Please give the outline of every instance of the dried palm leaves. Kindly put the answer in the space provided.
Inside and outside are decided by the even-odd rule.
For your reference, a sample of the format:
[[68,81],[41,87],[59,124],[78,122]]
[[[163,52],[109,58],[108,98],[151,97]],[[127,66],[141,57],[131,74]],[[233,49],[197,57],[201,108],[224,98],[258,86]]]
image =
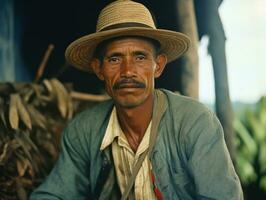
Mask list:
[[57,158],[59,150],[59,142],[60,134],[66,122],[73,117],[74,110],[74,106],[69,92],[63,84],[56,79],[45,80],[40,84],[14,84],[8,83],[0,84],[0,199],[10,200],[14,199],[25,200],[32,189],[36,187],[49,172]]

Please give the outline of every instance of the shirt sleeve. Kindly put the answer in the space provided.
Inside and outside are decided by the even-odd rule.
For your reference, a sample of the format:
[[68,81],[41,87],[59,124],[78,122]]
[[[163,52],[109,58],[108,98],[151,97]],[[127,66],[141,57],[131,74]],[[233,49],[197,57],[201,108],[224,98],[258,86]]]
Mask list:
[[197,199],[204,200],[210,199],[221,200],[243,200],[243,194],[240,182],[235,170],[228,151],[225,143],[223,130],[218,120],[214,114],[209,112],[206,112],[198,117],[195,121],[188,135],[186,144],[188,144],[187,149],[186,147],[188,158],[188,164],[189,172],[194,179]]
[[63,133],[61,144],[62,150],[60,154],[59,158],[55,166],[50,174],[47,178],[30,196],[30,200],[60,200],[87,199],[90,194],[89,169],[89,158],[86,158],[84,151],[82,150],[82,146],[80,140],[78,136],[78,129],[70,125]]

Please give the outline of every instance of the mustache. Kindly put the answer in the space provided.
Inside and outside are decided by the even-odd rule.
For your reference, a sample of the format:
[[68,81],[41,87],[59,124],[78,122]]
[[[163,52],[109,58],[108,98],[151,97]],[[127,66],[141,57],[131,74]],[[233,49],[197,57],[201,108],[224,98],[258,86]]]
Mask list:
[[145,88],[146,86],[145,84],[141,82],[134,79],[123,79],[119,81],[114,84],[113,89],[119,89],[124,88],[124,85],[129,84],[134,85],[134,87],[139,88]]

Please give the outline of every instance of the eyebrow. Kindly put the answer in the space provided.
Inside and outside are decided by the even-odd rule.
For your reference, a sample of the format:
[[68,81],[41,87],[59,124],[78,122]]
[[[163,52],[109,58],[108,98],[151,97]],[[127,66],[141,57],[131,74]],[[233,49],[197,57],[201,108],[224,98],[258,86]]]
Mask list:
[[141,51],[137,50],[139,51],[135,51],[134,50],[133,55],[143,55],[147,56],[148,54],[148,52],[142,51]]
[[[118,52],[114,52],[108,55],[105,55],[104,58],[117,57],[121,57],[126,56],[122,53]],[[139,55],[143,55],[147,56],[148,54],[148,52],[139,50],[135,50],[137,51],[134,51],[130,54],[134,56]]]
[[118,52],[114,52],[109,55],[104,55],[104,58],[117,57],[123,56],[123,54]]

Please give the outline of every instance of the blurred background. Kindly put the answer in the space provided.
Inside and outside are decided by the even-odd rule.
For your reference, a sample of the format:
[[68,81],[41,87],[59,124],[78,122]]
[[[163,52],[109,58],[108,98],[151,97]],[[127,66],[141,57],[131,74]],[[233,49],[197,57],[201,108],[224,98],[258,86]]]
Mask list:
[[[266,0],[224,0],[219,8],[219,12],[222,20],[226,35],[226,55],[228,62],[228,75],[230,92],[232,101],[236,102],[236,101],[249,103],[253,103],[259,100],[261,96],[266,95],[266,80],[265,82],[266,59],[264,59],[266,46]],[[208,38],[203,38],[200,44],[199,51],[200,67],[200,100],[208,102],[214,102],[215,94],[214,96],[214,91],[211,60],[206,49],[208,41]],[[209,85],[210,91],[205,85]]]
[[[95,31],[96,22],[99,11],[113,0],[92,1],[78,0],[53,1],[13,0],[0,0],[0,7],[0,135],[0,199],[27,199],[28,194],[42,181],[51,169],[60,150],[59,140],[61,131],[68,121],[85,106],[89,106],[105,99],[103,85],[94,75],[77,70],[65,62],[64,51],[68,44],[79,37]],[[156,82],[156,87],[162,87],[198,99],[216,113],[224,129],[226,142],[237,171],[241,180],[245,195],[245,199],[266,199],[266,83],[265,79],[266,69],[266,0],[171,0],[163,1],[139,0],[151,10],[156,19],[157,27],[186,33],[191,39],[192,46],[187,54],[178,60],[169,64],[164,73]]]

